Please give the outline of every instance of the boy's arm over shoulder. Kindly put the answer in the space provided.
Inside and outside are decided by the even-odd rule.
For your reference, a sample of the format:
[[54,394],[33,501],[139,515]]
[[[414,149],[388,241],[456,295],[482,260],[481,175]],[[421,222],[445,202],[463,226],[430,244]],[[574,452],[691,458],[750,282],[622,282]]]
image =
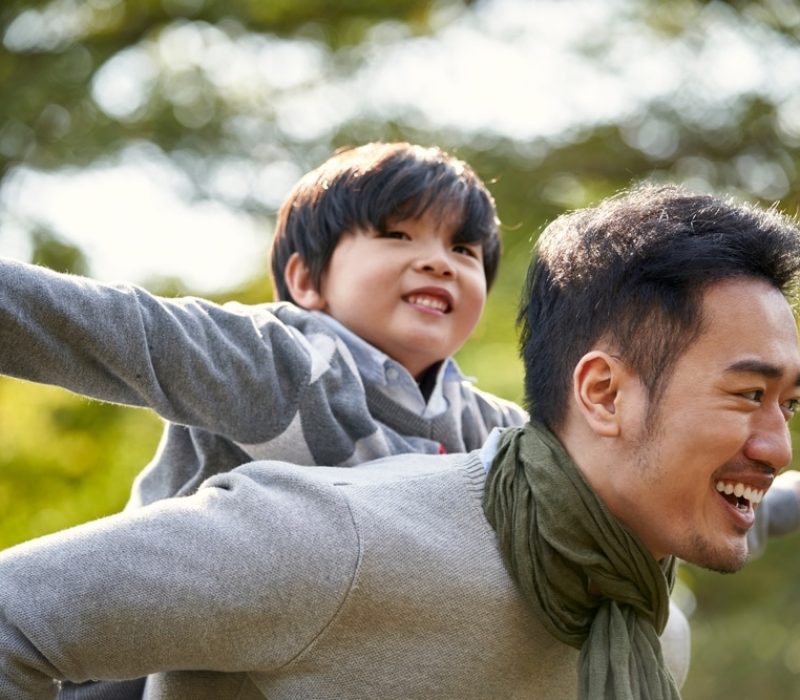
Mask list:
[[349,590],[358,555],[358,542],[348,505],[335,487],[305,479],[301,470],[271,465],[261,472],[238,470],[213,478],[193,496],[169,500],[31,541],[0,553],[0,698],[56,697],[52,680],[125,679],[173,669],[193,668],[220,671],[274,671],[300,653],[329,622]]
[[748,533],[748,542],[751,560],[764,552],[769,537],[777,537],[790,534],[800,530],[800,471],[794,470],[788,470],[777,476],[773,484],[756,510],[756,520],[755,524]]
[[[306,351],[275,317],[271,328],[263,319],[270,315],[260,307],[221,306],[196,298],[164,299],[133,285],[112,285],[0,258],[0,373],[41,383],[56,385],[93,398],[130,405],[150,407],[167,420],[219,432],[242,442],[265,440],[280,431],[296,409],[297,394],[307,383],[311,365]],[[269,399],[253,401],[254,395]]]

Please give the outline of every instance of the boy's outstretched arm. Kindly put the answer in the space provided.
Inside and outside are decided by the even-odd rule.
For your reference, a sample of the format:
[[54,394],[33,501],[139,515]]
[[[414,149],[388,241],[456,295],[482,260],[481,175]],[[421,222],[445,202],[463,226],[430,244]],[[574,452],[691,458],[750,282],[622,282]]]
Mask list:
[[176,669],[202,669],[227,672],[256,668],[265,673],[288,662],[313,640],[334,615],[348,591],[357,562],[358,543],[348,505],[327,489],[303,483],[301,489],[285,472],[262,484],[238,472],[223,475],[193,496],[165,501],[35,540],[0,553],[0,700],[57,697],[55,680],[123,679]]
[[39,267],[0,258],[0,373],[37,382],[61,386],[88,397],[129,405],[150,407],[169,421],[208,429],[244,443],[264,441],[281,432],[287,417],[296,413],[298,395],[308,383],[310,362],[281,323],[271,323],[268,312],[258,326],[252,313],[237,305],[220,306],[196,298],[162,299],[134,286],[102,284],[85,278],[61,274]]

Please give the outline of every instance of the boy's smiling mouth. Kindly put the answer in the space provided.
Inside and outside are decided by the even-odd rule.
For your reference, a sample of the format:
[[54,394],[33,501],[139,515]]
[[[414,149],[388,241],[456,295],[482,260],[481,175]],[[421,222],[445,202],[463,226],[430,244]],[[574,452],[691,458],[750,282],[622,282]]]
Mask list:
[[405,296],[404,300],[411,305],[418,306],[445,314],[449,313],[452,309],[452,299],[446,291],[442,290],[420,290],[411,293]]

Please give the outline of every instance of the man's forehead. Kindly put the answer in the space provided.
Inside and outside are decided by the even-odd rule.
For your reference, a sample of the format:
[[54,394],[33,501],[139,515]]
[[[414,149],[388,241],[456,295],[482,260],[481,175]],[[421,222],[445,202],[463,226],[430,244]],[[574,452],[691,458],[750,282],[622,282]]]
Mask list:
[[760,374],[767,378],[790,377],[794,380],[800,371],[800,350],[798,340],[796,319],[789,303],[780,291],[766,281],[755,278],[735,278],[710,284],[703,294],[703,329],[697,341],[701,348],[716,355],[722,369],[727,372],[748,372]]

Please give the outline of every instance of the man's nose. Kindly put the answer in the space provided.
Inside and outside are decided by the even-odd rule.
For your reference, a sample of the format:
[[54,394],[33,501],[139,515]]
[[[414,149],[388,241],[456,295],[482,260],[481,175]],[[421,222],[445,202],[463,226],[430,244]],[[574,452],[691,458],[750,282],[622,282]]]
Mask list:
[[775,403],[771,406],[764,406],[757,412],[750,437],[745,446],[745,455],[750,459],[770,466],[779,471],[789,465],[792,459],[792,448],[790,432],[783,413],[779,404]]

